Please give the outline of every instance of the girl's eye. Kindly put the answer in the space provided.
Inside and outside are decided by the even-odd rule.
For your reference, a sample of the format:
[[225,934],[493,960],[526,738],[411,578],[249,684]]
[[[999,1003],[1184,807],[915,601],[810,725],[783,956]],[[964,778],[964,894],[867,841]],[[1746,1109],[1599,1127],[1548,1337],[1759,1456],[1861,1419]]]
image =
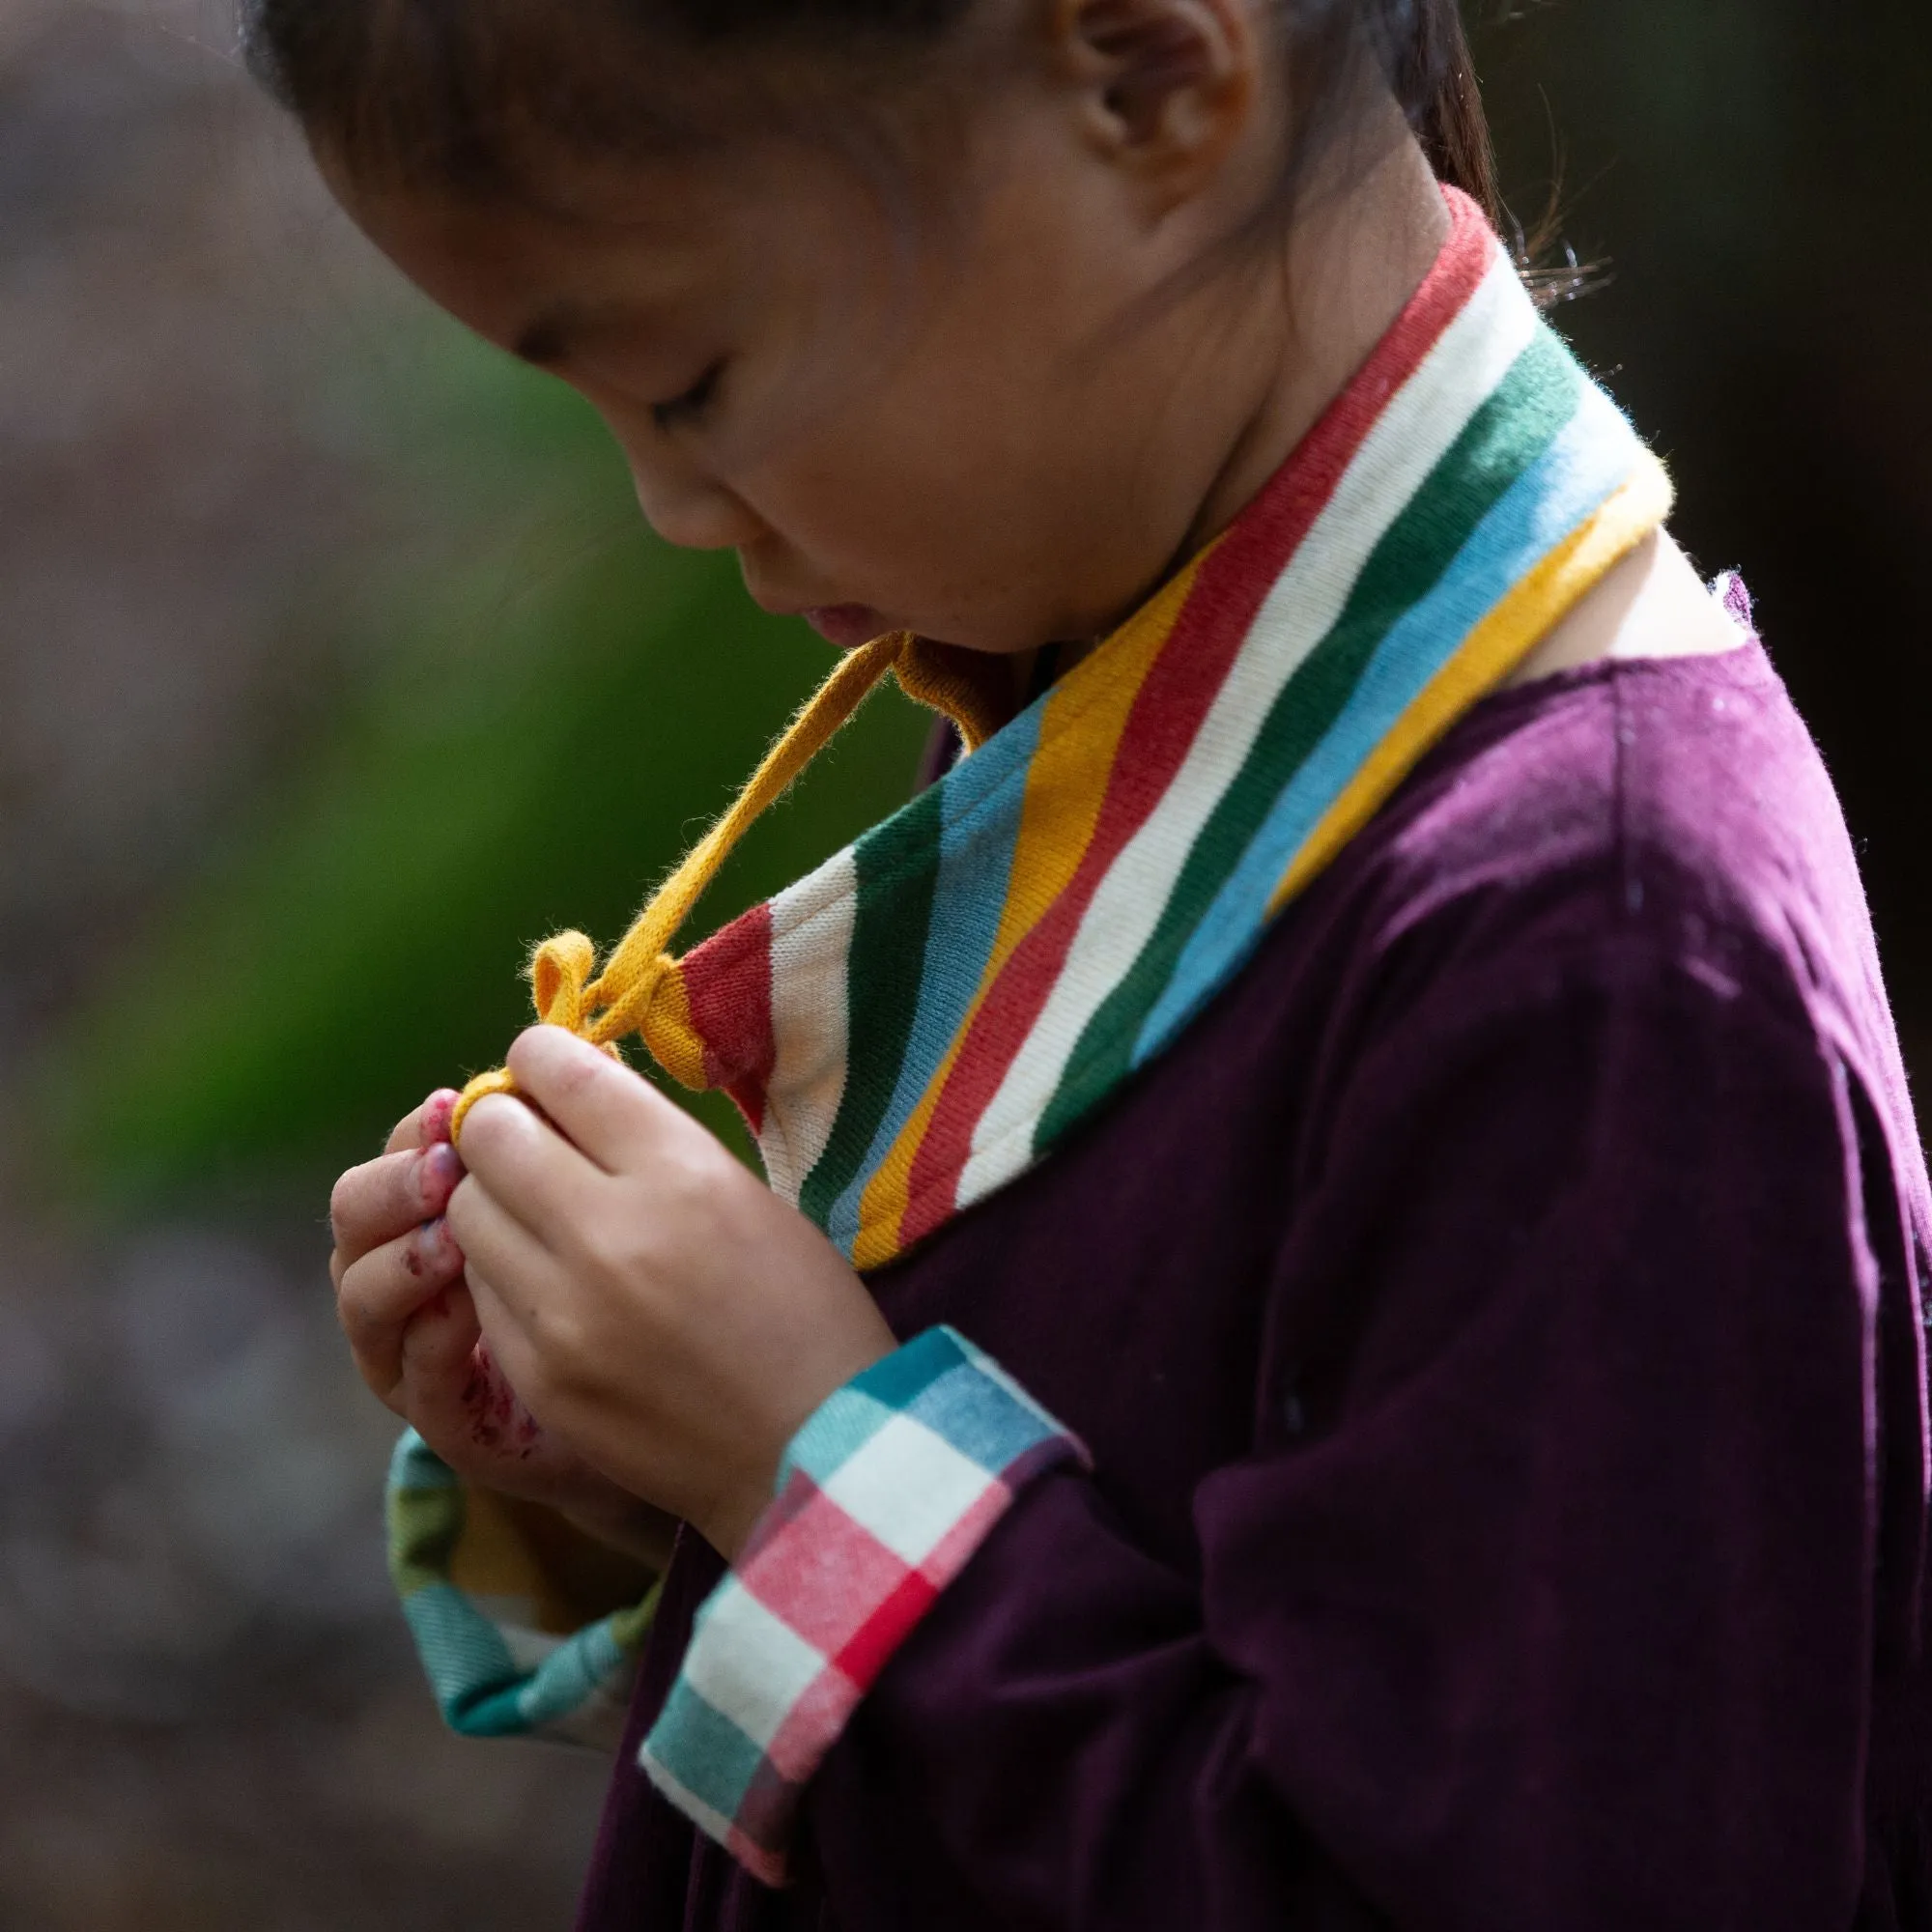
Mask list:
[[659,429],[669,429],[682,422],[692,422],[700,418],[715,400],[724,366],[722,360],[710,366],[693,386],[679,396],[650,406],[650,412]]

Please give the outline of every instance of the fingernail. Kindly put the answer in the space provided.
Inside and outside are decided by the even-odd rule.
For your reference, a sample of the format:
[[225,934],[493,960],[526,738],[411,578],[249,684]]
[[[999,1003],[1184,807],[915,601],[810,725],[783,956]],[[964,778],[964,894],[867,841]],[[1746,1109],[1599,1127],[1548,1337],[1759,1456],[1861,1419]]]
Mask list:
[[435,1215],[442,1210],[465,1173],[464,1163],[455,1148],[445,1141],[429,1147],[420,1156],[418,1172],[418,1189],[421,1205],[426,1214]]
[[421,1143],[426,1148],[450,1142],[452,1119],[460,1096],[454,1090],[442,1089],[433,1094],[426,1103],[421,1125]]
[[440,1216],[425,1223],[416,1233],[413,1247],[425,1270],[433,1274],[448,1272],[461,1263],[461,1257],[448,1232],[446,1221]]

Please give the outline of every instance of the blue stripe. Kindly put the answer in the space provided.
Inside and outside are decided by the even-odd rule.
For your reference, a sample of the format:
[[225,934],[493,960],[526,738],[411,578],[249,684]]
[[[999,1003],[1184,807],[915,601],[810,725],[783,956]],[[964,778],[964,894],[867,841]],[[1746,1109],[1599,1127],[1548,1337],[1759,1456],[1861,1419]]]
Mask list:
[[[737,1819],[745,1796],[758,1771],[764,1753],[753,1739],[693,1689],[688,1679],[680,1671],[643,1748],[696,1799],[727,1819]],[[721,1589],[742,1588],[728,1576]]]
[[629,1658],[616,1642],[608,1618],[570,1636],[538,1664],[518,1692],[518,1708],[525,1724],[533,1731],[575,1716],[619,1680],[628,1669]]
[[803,1473],[820,1488],[898,1411],[867,1394],[847,1384],[826,1399],[795,1435],[782,1457],[776,1479],[775,1493],[781,1493],[795,1473]]
[[847,1386],[868,1396],[894,1411],[905,1410],[932,1382],[969,1359],[963,1344],[951,1328],[939,1326],[926,1330],[861,1372]]
[[1268,902],[1291,863],[1333,803],[1418,696],[1483,620],[1531,569],[1594,514],[1628,480],[1639,444],[1625,418],[1603,392],[1586,384],[1576,414],[1544,455],[1490,512],[1433,592],[1404,616],[1382,641],[1334,724],[1289,782],[1181,952],[1168,985],[1142,1027],[1132,1057],[1137,1067],[1159,1052],[1231,977],[1258,943],[1266,923]]
[[404,1599],[402,1610],[444,1721],[454,1730],[469,1736],[498,1736],[524,1728],[514,1701],[522,1676],[500,1633],[465,1593],[449,1584],[433,1584]]
[[933,1381],[909,1406],[906,1413],[928,1428],[989,1475],[996,1477],[1041,1442],[1064,1434],[1036,1409],[1015,1401],[1010,1393],[975,1364],[968,1361]]
[[839,1467],[895,1415],[910,1409],[932,1384],[971,1361],[967,1345],[950,1329],[941,1325],[924,1331],[869,1366],[821,1403],[795,1435],[782,1456],[775,1487],[781,1492],[795,1471],[802,1471],[822,1487]]
[[392,1452],[386,1485],[390,1492],[421,1492],[454,1491],[460,1488],[460,1481],[450,1466],[435,1454],[412,1428],[405,1428]]
[[892,1098],[851,1182],[833,1205],[827,1219],[828,1234],[849,1255],[857,1238],[863,1191],[890,1151],[932,1080],[980,985],[1004,909],[1025,797],[1025,781],[1037,750],[1043,698],[942,778],[940,858],[918,1003]]
[[795,1474],[803,1474],[821,1488],[895,1415],[904,1414],[919,1422],[995,1477],[1044,1441],[1065,1435],[1064,1428],[991,1360],[947,1326],[925,1330],[827,1398],[794,1435],[781,1460],[775,1490],[781,1494]]

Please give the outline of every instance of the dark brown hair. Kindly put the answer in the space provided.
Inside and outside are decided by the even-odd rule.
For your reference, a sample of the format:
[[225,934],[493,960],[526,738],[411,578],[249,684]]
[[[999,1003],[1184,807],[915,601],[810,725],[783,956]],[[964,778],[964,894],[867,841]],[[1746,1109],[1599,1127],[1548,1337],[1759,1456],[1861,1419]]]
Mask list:
[[[352,172],[474,194],[507,191],[521,146],[534,136],[614,150],[703,138],[719,96],[702,82],[727,48],[848,56],[853,82],[883,76],[887,95],[908,61],[939,60],[982,0],[571,0],[566,11],[554,0],[242,0],[243,43],[251,70]],[[1440,177],[1464,189],[1500,219],[1490,136],[1457,0],[1274,0],[1295,131],[1284,162],[1280,201],[1291,199],[1316,149],[1338,130],[1365,64],[1372,61],[1408,117]]]

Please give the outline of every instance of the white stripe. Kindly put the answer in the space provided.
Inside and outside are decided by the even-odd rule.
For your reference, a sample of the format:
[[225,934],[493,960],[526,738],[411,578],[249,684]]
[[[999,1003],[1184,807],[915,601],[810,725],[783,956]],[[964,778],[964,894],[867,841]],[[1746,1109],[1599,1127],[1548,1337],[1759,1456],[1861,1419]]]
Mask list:
[[772,901],[771,980],[772,1025],[776,1053],[760,1147],[771,1187],[793,1205],[832,1133],[846,1080],[848,1042],[847,982],[849,951],[856,916],[859,879],[853,848],[846,848]]
[[912,1415],[895,1414],[860,1445],[821,1485],[824,1494],[874,1540],[914,1570],[923,1565],[944,1539],[967,1520],[997,1481],[992,1474]]
[[1376,548],[1534,337],[1539,321],[1514,269],[1498,249],[1488,274],[1431,352],[1374,425],[1296,554],[1271,589],[1171,785],[1099,884],[1047,1001],[976,1130],[955,1201],[961,1208],[994,1191],[1028,1167],[1033,1155],[1033,1134],[1090,1019],[1145,949],[1202,828],[1243,764],[1278,693],[1339,619]]
[[710,1598],[687,1648],[681,1671],[686,1687],[765,1751],[790,1714],[823,1674],[830,1661],[811,1643],[757,1600],[733,1575]]

